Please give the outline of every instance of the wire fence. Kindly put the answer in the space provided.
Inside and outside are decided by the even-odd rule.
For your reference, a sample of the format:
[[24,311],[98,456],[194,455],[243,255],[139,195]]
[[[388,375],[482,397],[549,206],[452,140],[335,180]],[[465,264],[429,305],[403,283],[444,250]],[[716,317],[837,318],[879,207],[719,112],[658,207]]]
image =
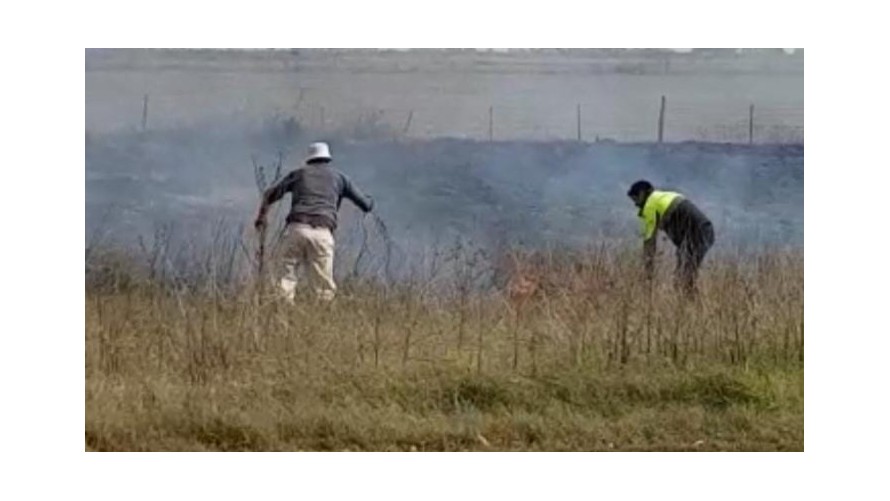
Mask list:
[[183,108],[189,97],[178,93],[163,95],[142,95],[139,100],[108,99],[101,104],[106,108],[131,109],[129,126],[145,129],[161,128],[222,118],[227,120],[262,119],[271,116],[291,118],[304,129],[320,135],[336,135],[360,139],[419,139],[452,138],[499,141],[548,141],[555,140],[639,142],[671,142],[694,141],[730,143],[802,144],[804,140],[804,106],[746,103],[736,99],[727,104],[672,102],[670,96],[664,96],[665,104],[661,105],[661,95],[627,105],[604,106],[603,102],[579,101],[570,106],[563,96],[560,106],[536,102],[513,102],[484,104],[442,99],[396,107],[377,107],[351,103],[309,102],[298,96],[291,105],[265,106],[263,113],[244,103],[226,109],[217,106],[212,110],[216,117],[209,114],[201,116]]
[[755,105],[734,110],[710,110],[693,106],[665,106],[663,120],[657,107],[650,111],[648,121],[637,118],[595,114],[591,106],[578,103],[574,109],[565,109],[558,116],[553,109],[545,116],[533,109],[517,105],[492,105],[473,116],[464,112],[457,120],[441,121],[436,112],[412,108],[381,108],[335,112],[322,106],[310,106],[300,115],[301,123],[318,132],[343,132],[359,138],[385,136],[409,139],[426,139],[445,137],[480,140],[555,140],[641,142],[663,141],[668,142],[695,141],[730,143],[802,144],[804,140],[803,110],[791,107],[759,107]]

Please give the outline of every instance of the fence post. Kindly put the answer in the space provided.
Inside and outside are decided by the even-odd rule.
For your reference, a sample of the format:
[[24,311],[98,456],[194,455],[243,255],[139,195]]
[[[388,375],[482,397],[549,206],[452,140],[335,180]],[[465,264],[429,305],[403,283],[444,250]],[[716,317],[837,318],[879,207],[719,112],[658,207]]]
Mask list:
[[142,120],[142,131],[146,130],[147,126],[148,112],[148,107],[149,95],[144,93],[143,103]]
[[301,87],[300,86],[299,94],[296,103],[294,107],[294,116],[297,117],[298,115],[301,104],[302,104],[305,91],[305,88]]
[[414,109],[410,110],[404,126],[402,132],[403,135],[406,135],[410,127],[413,115],[413,110]]
[[577,103],[577,138],[578,142],[581,142],[582,138],[581,127],[581,105]]
[[489,106],[489,142],[493,141],[493,106]]
[[658,143],[662,143],[663,141],[664,122],[665,116],[666,101],[666,97],[663,95],[661,98],[661,103],[659,116],[658,127]]
[[748,140],[749,146],[753,144],[754,117],[754,106],[755,105],[751,104],[749,110],[749,142]]

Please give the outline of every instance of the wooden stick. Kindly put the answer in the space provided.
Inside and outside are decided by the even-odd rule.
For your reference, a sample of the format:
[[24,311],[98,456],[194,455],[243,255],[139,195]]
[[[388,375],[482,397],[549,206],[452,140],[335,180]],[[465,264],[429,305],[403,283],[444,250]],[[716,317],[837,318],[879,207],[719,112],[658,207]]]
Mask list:
[[257,271],[260,284],[264,281],[264,276],[263,274],[264,270],[265,254],[266,232],[266,227],[265,225],[258,228],[258,235],[259,243],[256,257],[257,259]]

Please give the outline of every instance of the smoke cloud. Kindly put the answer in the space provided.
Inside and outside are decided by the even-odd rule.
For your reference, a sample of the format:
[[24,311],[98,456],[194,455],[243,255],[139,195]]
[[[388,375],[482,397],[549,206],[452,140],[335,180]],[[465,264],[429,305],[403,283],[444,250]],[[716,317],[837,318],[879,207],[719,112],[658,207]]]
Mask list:
[[[209,238],[207,228],[218,223],[249,228],[259,198],[252,161],[269,166],[281,155],[285,172],[300,165],[305,146],[316,139],[330,141],[336,166],[376,199],[376,213],[385,221],[398,247],[409,255],[459,240],[485,248],[578,248],[602,242],[635,242],[638,227],[635,209],[624,193],[632,182],[643,177],[658,186],[683,192],[713,220],[717,235],[716,252],[770,246],[803,247],[803,147],[799,145],[747,146],[693,143],[671,145],[561,142],[487,142],[447,139],[417,142],[396,142],[389,140],[351,140],[345,137],[322,137],[306,132],[292,119],[274,118],[260,125],[229,122],[148,132],[123,132],[87,138],[86,161],[87,240],[95,239],[97,234],[130,246],[162,225],[173,225],[181,236],[193,243]],[[345,201],[338,239],[354,243],[358,212]]]

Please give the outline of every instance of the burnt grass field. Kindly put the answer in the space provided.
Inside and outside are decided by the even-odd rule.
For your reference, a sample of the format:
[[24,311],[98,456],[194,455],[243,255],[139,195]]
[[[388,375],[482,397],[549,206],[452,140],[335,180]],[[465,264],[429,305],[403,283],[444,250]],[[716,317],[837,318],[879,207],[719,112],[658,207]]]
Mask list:
[[[384,229],[343,203],[335,271],[342,291],[334,304],[321,305],[306,297],[287,305],[255,274],[255,238],[249,228],[258,198],[255,164],[269,181],[280,159],[285,170],[298,165],[304,145],[317,138],[291,119],[274,119],[256,125],[212,124],[199,127],[108,134],[86,137],[86,449],[101,450],[803,450],[803,145],[647,144],[553,142],[405,141],[352,131],[328,136],[338,167],[375,198]],[[700,299],[681,302],[671,288],[672,247],[662,246],[658,276],[652,289],[640,278],[636,214],[623,192],[638,177],[684,192],[712,217],[719,241],[702,270]]]

